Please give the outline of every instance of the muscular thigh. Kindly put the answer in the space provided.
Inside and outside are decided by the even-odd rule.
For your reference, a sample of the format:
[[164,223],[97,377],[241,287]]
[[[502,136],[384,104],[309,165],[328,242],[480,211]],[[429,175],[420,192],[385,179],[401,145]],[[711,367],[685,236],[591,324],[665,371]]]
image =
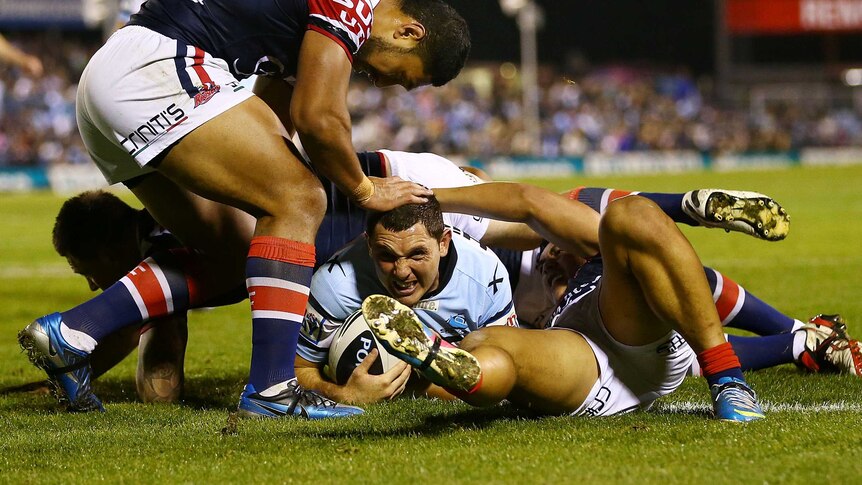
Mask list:
[[318,179],[297,155],[289,141],[282,136],[280,123],[276,115],[259,98],[250,98],[206,123],[185,137],[167,153],[158,168],[160,172],[181,186],[203,197],[243,209],[257,218],[270,217],[281,220],[284,227],[267,228],[271,234],[312,240],[325,208],[325,195]]
[[598,378],[598,369],[594,354],[586,340],[579,333],[569,331],[524,329],[507,327],[487,327],[465,339],[463,347],[467,350],[480,346],[490,345],[502,349],[513,358],[517,375],[516,383],[508,399],[518,406],[546,413],[567,413],[576,410],[583,402]]
[[628,267],[625,252],[612,250],[602,253],[603,268],[598,305],[603,323],[609,334],[621,344],[636,346],[649,344],[663,337],[672,329],[657,317],[646,300],[640,283]]
[[207,274],[219,281],[228,289],[241,284],[244,280],[246,257],[255,226],[255,219],[247,213],[233,207],[206,199],[178,185],[160,173],[156,172],[146,176],[131,189],[159,224],[171,231],[184,245],[202,252],[212,264],[206,267]]

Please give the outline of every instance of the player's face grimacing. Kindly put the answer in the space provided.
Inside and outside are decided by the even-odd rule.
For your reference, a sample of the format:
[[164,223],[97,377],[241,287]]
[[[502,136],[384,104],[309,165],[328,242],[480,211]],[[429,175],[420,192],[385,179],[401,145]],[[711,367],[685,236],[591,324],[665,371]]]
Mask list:
[[423,224],[418,223],[404,231],[395,232],[384,228],[381,224],[377,225],[373,235],[369,236],[369,248],[379,280],[393,298],[408,306],[416,305],[427,293],[437,289],[439,282],[439,269],[440,259],[448,253],[451,234],[447,228],[440,241],[431,236]]
[[553,302],[558,302],[563,296],[567,287],[568,280],[574,276],[580,266],[584,263],[583,259],[576,256],[561,249],[553,244],[548,244],[539,257],[537,263],[537,270],[541,273],[543,285],[547,294],[552,298]]
[[396,85],[402,85],[406,90],[411,90],[417,87],[431,84],[431,77],[425,73],[425,67],[421,58],[409,49],[400,47],[393,41],[388,42],[377,37],[372,36],[358,53],[354,63],[354,70],[359,73],[364,73],[376,87],[384,87]]

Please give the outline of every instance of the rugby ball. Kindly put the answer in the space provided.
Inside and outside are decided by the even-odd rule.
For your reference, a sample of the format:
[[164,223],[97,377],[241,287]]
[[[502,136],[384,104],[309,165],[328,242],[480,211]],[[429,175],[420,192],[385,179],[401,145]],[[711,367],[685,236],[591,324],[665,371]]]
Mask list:
[[379,355],[369,370],[369,374],[378,375],[390,370],[400,360],[385,350],[373,334],[363,316],[360,309],[348,317],[340,327],[334,333],[328,356],[328,362],[324,369],[324,373],[337,384],[345,384],[354,370],[374,347],[378,349]]

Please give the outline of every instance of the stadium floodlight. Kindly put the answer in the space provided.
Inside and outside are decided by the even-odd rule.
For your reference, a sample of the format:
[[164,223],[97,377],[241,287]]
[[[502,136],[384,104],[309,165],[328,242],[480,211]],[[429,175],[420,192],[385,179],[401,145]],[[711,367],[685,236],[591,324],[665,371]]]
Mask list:
[[524,128],[529,141],[530,151],[533,155],[538,154],[541,144],[541,137],[539,111],[538,69],[537,48],[537,32],[543,24],[543,11],[533,0],[499,0],[501,10],[507,15],[516,18],[520,36],[521,62],[522,103]]

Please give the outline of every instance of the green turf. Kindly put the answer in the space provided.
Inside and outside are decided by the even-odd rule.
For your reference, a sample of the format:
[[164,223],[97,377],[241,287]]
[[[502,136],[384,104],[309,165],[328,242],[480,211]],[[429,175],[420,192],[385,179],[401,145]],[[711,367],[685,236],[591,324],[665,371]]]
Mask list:
[[[657,411],[603,419],[535,418],[504,407],[478,411],[462,404],[403,400],[368,407],[367,415],[342,422],[240,421],[235,430],[227,426],[228,411],[234,409],[250,358],[250,329],[245,304],[192,314],[187,362],[187,396],[183,405],[151,406],[136,403],[132,358],[97,382],[95,391],[107,401],[107,414],[69,415],[61,412],[47,395],[0,395],[0,481],[20,483],[61,482],[239,482],[408,483],[413,482],[666,483],[859,483],[862,466],[862,380],[846,376],[805,376],[788,366],[748,375],[765,403],[775,409],[765,421],[746,425],[723,424],[706,418],[707,391],[702,380],[689,379],[679,391],[660,401]],[[556,181],[549,185],[560,190],[582,184],[653,190],[679,191],[702,186],[754,189],[774,195],[792,214],[792,230],[786,242],[768,243],[715,230],[685,229],[707,264],[715,267],[790,315],[801,319],[819,312],[840,312],[847,317],[851,332],[862,334],[862,196],[862,167],[849,167]],[[41,377],[18,350],[14,334],[34,317],[73,305],[89,295],[84,280],[71,274],[50,248],[51,220],[63,199],[46,194],[0,196],[0,387],[22,384]],[[833,407],[812,410],[823,403]]]

